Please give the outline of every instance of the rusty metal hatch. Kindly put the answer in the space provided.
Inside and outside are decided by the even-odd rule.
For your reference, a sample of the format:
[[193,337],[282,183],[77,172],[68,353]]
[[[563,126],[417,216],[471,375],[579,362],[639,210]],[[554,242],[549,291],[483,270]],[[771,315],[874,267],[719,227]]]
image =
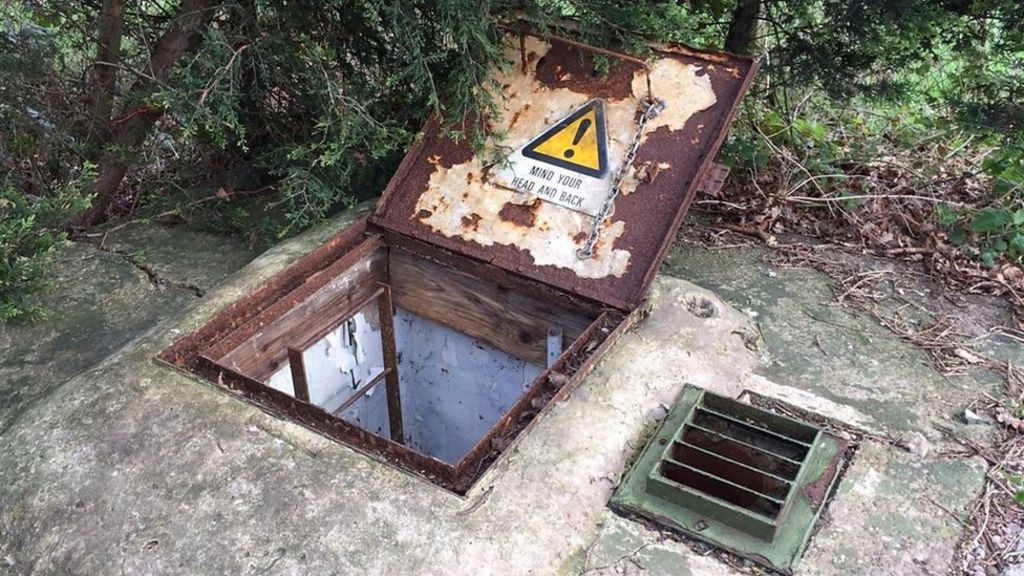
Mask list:
[[688,385],[671,411],[614,494],[611,506],[628,514],[642,516],[786,573],[795,567],[836,478],[848,443],[811,425]]
[[[465,137],[457,141],[432,120],[389,184],[370,222],[388,232],[420,240],[626,311],[634,309],[642,299],[700,186],[714,180],[713,162],[741,100],[757,69],[751,59],[672,46],[657,47],[647,63],[623,56],[619,57],[566,40],[526,35],[508,47],[513,66],[497,78],[506,99],[496,117],[487,119],[487,127],[496,135],[489,149],[477,155]],[[608,123],[608,161],[612,168],[622,163],[649,82],[652,96],[665,102],[665,108],[642,137],[633,166],[625,174],[623,190],[614,202],[613,213],[602,225],[594,258],[583,262],[575,256],[586,240],[594,218],[544,201],[540,196],[516,192],[495,184],[495,173],[502,168],[503,154],[524,146],[593,100],[601,100]],[[607,74],[599,71],[598,57],[608,62]]]
[[[354,224],[163,352],[159,358],[268,410],[456,492],[464,493],[549,404],[567,396],[639,315],[636,310],[699,187],[721,183],[722,173],[712,162],[756,66],[750,59],[673,47],[658,47],[649,63],[613,54],[607,74],[598,71],[595,54],[611,54],[565,40],[523,36],[509,38],[506,56],[518,65],[495,73],[508,100],[489,128],[505,137],[491,143],[492,149],[532,145],[535,158],[559,156],[546,137],[561,124],[579,132],[551,140],[581,147],[562,159],[570,168],[592,161],[587,170],[599,179],[615,171],[614,190],[601,205],[600,217],[497,185],[492,179],[506,164],[486,162],[463,141],[454,141],[432,119],[397,171],[373,215]],[[443,332],[521,372],[521,381],[502,380],[492,371],[467,372],[465,394],[476,397],[501,387],[502,401],[463,436],[458,446],[424,446],[413,409],[429,404],[441,413],[468,398],[422,402],[408,396],[409,390],[445,388],[436,382],[412,382],[401,347],[411,342],[430,353],[429,336]],[[341,345],[345,354],[368,345],[376,360],[340,370],[351,377],[351,388],[344,391],[324,368]],[[649,125],[635,117],[645,101],[650,112],[652,91],[666,106]],[[597,240],[592,258],[578,256],[588,234]],[[414,330],[427,330],[427,338],[409,337]]]

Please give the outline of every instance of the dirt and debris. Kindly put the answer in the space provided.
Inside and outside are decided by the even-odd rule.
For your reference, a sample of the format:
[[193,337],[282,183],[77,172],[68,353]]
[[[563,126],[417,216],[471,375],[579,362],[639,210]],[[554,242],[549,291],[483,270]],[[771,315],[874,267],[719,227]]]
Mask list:
[[[837,235],[827,240],[794,235],[790,231],[826,226],[829,215],[816,220],[780,208],[758,223],[736,223],[719,212],[712,223],[687,226],[682,234],[714,251],[759,245],[769,248],[765,260],[780,267],[807,267],[824,273],[831,279],[835,305],[848,305],[866,312],[900,338],[926,351],[935,369],[950,377],[964,375],[970,370],[985,369],[1003,377],[1006,390],[997,398],[986,395],[990,401],[960,408],[955,418],[965,424],[995,431],[994,436],[982,442],[971,438],[957,438],[965,446],[956,456],[981,455],[989,465],[985,490],[967,518],[955,517],[966,528],[956,558],[955,573],[973,576],[996,576],[1024,569],[1024,477],[1024,368],[986,353],[984,342],[994,334],[1011,341],[1024,343],[1024,304],[1020,268],[1007,262],[989,270],[948,245],[885,247],[864,234],[872,228],[832,220],[830,233]],[[964,293],[1006,297],[1013,309],[1015,326],[985,326],[966,320]],[[924,436],[902,439],[903,447],[922,457],[936,451]],[[912,283],[938,286],[930,300],[908,286]],[[942,240],[942,233],[936,230],[929,238]],[[844,231],[835,230],[840,224],[848,226]],[[948,450],[939,450],[944,457],[950,455]],[[885,209],[898,212],[894,204]],[[880,222],[886,217],[874,214]]]
[[1017,328],[1024,329],[1024,266],[1002,255],[991,267],[966,254],[970,250],[955,246],[950,231],[939,222],[939,206],[963,213],[971,213],[1000,201],[990,182],[975,167],[984,160],[985,150],[977,157],[950,157],[936,174],[923,174],[913,166],[916,155],[932,153],[926,150],[899,150],[882,159],[842,167],[842,174],[814,175],[797,158],[765,137],[773,152],[766,169],[732,174],[720,192],[698,198],[694,209],[714,219],[714,227],[761,240],[766,246],[775,247],[780,236],[803,235],[845,251],[919,263],[924,271],[954,292],[1003,296],[1014,306]]
[[963,575],[984,576],[1014,573],[1013,570],[1024,570],[1024,507],[1019,502],[1023,493],[1019,479],[1024,476],[1024,434],[1012,427],[1004,427],[1001,431],[1000,441],[995,447],[985,447],[972,442],[967,443],[966,448],[983,457],[990,464],[984,494],[975,504],[958,553],[957,567]]

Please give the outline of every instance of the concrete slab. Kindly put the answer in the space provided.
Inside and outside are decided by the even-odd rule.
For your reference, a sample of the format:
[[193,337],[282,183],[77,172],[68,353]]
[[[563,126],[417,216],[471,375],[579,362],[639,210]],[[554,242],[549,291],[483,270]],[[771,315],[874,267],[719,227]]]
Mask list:
[[690,311],[696,287],[670,278],[656,283],[652,316],[637,331],[630,333],[569,401],[555,407],[462,499],[292,424],[282,422],[152,360],[157,352],[289,262],[288,256],[311,249],[323,238],[310,234],[269,252],[203,299],[190,305],[183,318],[168,322],[97,367],[77,377],[15,423],[0,450],[0,557],[11,557],[17,573],[46,573],[60,569],[81,573],[247,573],[272,567],[273,573],[431,574],[552,573],[593,537],[611,491],[629,458],[683,383],[734,382],[757,361],[740,334],[749,329],[743,315],[729,309],[705,319]]
[[239,240],[196,231],[183,226],[156,226],[139,223],[127,226],[108,236],[104,244],[106,248],[130,255],[140,263],[148,267],[159,276],[177,284],[194,286],[204,291],[214,286],[252,260],[259,253]]
[[821,523],[821,530],[812,541],[800,569],[800,575],[915,575],[925,576],[951,573],[954,552],[969,514],[970,503],[981,494],[987,464],[979,457],[967,459],[947,458],[920,458],[901,450],[870,441],[862,444],[849,471]]
[[[6,559],[10,574],[582,574],[732,574],[736,569],[677,540],[610,513],[605,504],[625,469],[685,382],[735,396],[747,389],[811,409],[859,428],[894,434],[944,430],[955,403],[979,396],[985,389],[965,390],[937,375],[920,353],[860,314],[832,306],[825,279],[813,272],[766,269],[755,252],[708,256],[695,247],[678,246],[652,290],[650,316],[624,337],[567,401],[551,407],[463,499],[252,406],[153,360],[157,353],[353,220],[350,215],[275,247],[175,316],[54,391],[11,424],[0,444],[0,570]],[[862,447],[797,574],[880,574],[948,565],[959,530],[956,519],[983,483],[983,463],[915,454],[871,441]],[[53,386],[45,373],[33,376],[40,385]],[[831,354],[819,358],[814,336]],[[713,292],[672,275],[695,279]]]
[[[922,434],[931,442],[940,442],[951,434],[969,434],[957,416],[969,404],[1001,393],[1001,377],[985,370],[973,370],[965,376],[947,377],[934,370],[924,350],[904,341],[863,312],[836,303],[827,276],[810,269],[782,268],[765,263],[763,248],[712,250],[686,243],[676,243],[661,271],[664,275],[685,278],[718,294],[724,301],[744,311],[755,321],[763,336],[765,364],[757,373],[785,388],[800,390],[858,413],[870,431],[898,438]],[[974,314],[977,318],[1004,314],[997,300],[977,299]],[[1006,342],[992,342],[992,347],[1008,354]],[[1016,352],[1024,360],[1024,352],[1018,345]]]
[[72,244],[55,270],[54,289],[43,295],[43,303],[50,313],[44,322],[0,325],[0,434],[29,406],[75,374],[100,361],[164,318],[175,313],[197,297],[196,290],[172,286],[186,283],[201,290],[209,288],[253,258],[255,254],[239,242],[185,229],[138,225],[112,234],[107,246],[116,246],[155,268],[169,284],[158,286],[144,273],[119,254],[101,251],[84,244]]
[[610,512],[606,512],[600,522],[600,532],[592,544],[583,550],[564,567],[562,572],[584,576],[618,576],[622,575],[673,576],[726,576],[736,574],[736,570],[713,555],[694,554],[687,544],[681,542],[666,534],[649,529],[642,525],[620,517]]

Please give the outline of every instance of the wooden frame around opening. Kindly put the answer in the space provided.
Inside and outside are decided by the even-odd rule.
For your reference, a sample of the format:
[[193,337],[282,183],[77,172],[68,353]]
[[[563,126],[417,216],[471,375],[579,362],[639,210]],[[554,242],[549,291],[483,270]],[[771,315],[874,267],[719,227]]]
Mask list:
[[[514,442],[518,435],[532,427],[537,415],[546,411],[552,402],[563,400],[634,321],[638,314],[611,309],[525,278],[518,277],[496,267],[431,247],[424,248],[421,243],[391,237],[386,241],[365,229],[365,222],[359,222],[279,274],[255,292],[233,304],[197,330],[174,344],[158,356],[161,360],[188,371],[222,389],[227,389],[270,411],[459,494],[464,494],[492,463]],[[520,397],[455,466],[425,455],[398,442],[375,434],[343,420],[306,401],[274,389],[233,366],[220,363],[221,358],[297,306],[333,280],[378,251],[398,247],[446,268],[497,284],[499,291],[520,293],[546,301],[552,306],[587,310],[593,320],[577,336],[554,364],[543,371]],[[376,301],[389,312],[382,317],[382,330],[386,330],[383,318],[392,319],[391,285],[378,279],[367,285],[356,285],[353,293],[338,301],[348,302],[345,312],[379,292]],[[393,400],[399,408],[391,412],[400,414],[400,397],[388,395],[389,409]],[[391,370],[386,377],[398,382],[397,370]],[[393,323],[389,339],[393,342]],[[291,358],[290,349],[283,357]]]
[[308,376],[305,366],[304,353],[331,332],[350,320],[361,311],[373,304],[377,305],[381,330],[381,342],[385,369],[361,387],[338,407],[333,410],[333,414],[340,415],[384,379],[386,387],[389,427],[389,435],[393,441],[404,445],[404,430],[397,360],[397,348],[394,329],[394,314],[389,285],[379,282],[379,288],[370,296],[341,315],[342,321],[319,330],[297,346],[288,346],[287,350],[291,375],[296,399],[309,403]]

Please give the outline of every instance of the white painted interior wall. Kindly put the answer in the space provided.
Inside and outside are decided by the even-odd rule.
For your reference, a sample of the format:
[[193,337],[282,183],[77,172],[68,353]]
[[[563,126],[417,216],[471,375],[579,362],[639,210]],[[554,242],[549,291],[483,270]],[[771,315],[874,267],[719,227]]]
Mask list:
[[544,368],[514,357],[483,342],[400,308],[395,312],[395,329],[399,361],[398,367],[406,445],[417,451],[451,464],[457,463],[519,398]]
[[[412,449],[451,464],[457,463],[522,395],[544,368],[512,356],[490,345],[398,307],[394,320],[405,442]],[[348,325],[344,323],[304,353],[311,402],[330,412],[334,411],[358,389],[384,369],[378,313],[374,304],[355,316],[355,338],[347,338]],[[390,437],[385,385],[383,381],[339,415],[342,419],[385,437]],[[294,396],[290,367],[286,365],[271,377],[267,385]]]
[[[347,322],[332,331],[324,338],[305,351],[303,355],[311,403],[332,413],[359,388],[383,371],[384,365],[378,310],[375,303],[368,306],[354,316],[351,323]],[[269,379],[267,384],[271,387],[294,396],[294,388],[290,367],[286,365]]]
[[385,438],[390,438],[390,431],[386,387],[382,379],[380,384],[376,385],[350,407],[340,414],[341,419]]

